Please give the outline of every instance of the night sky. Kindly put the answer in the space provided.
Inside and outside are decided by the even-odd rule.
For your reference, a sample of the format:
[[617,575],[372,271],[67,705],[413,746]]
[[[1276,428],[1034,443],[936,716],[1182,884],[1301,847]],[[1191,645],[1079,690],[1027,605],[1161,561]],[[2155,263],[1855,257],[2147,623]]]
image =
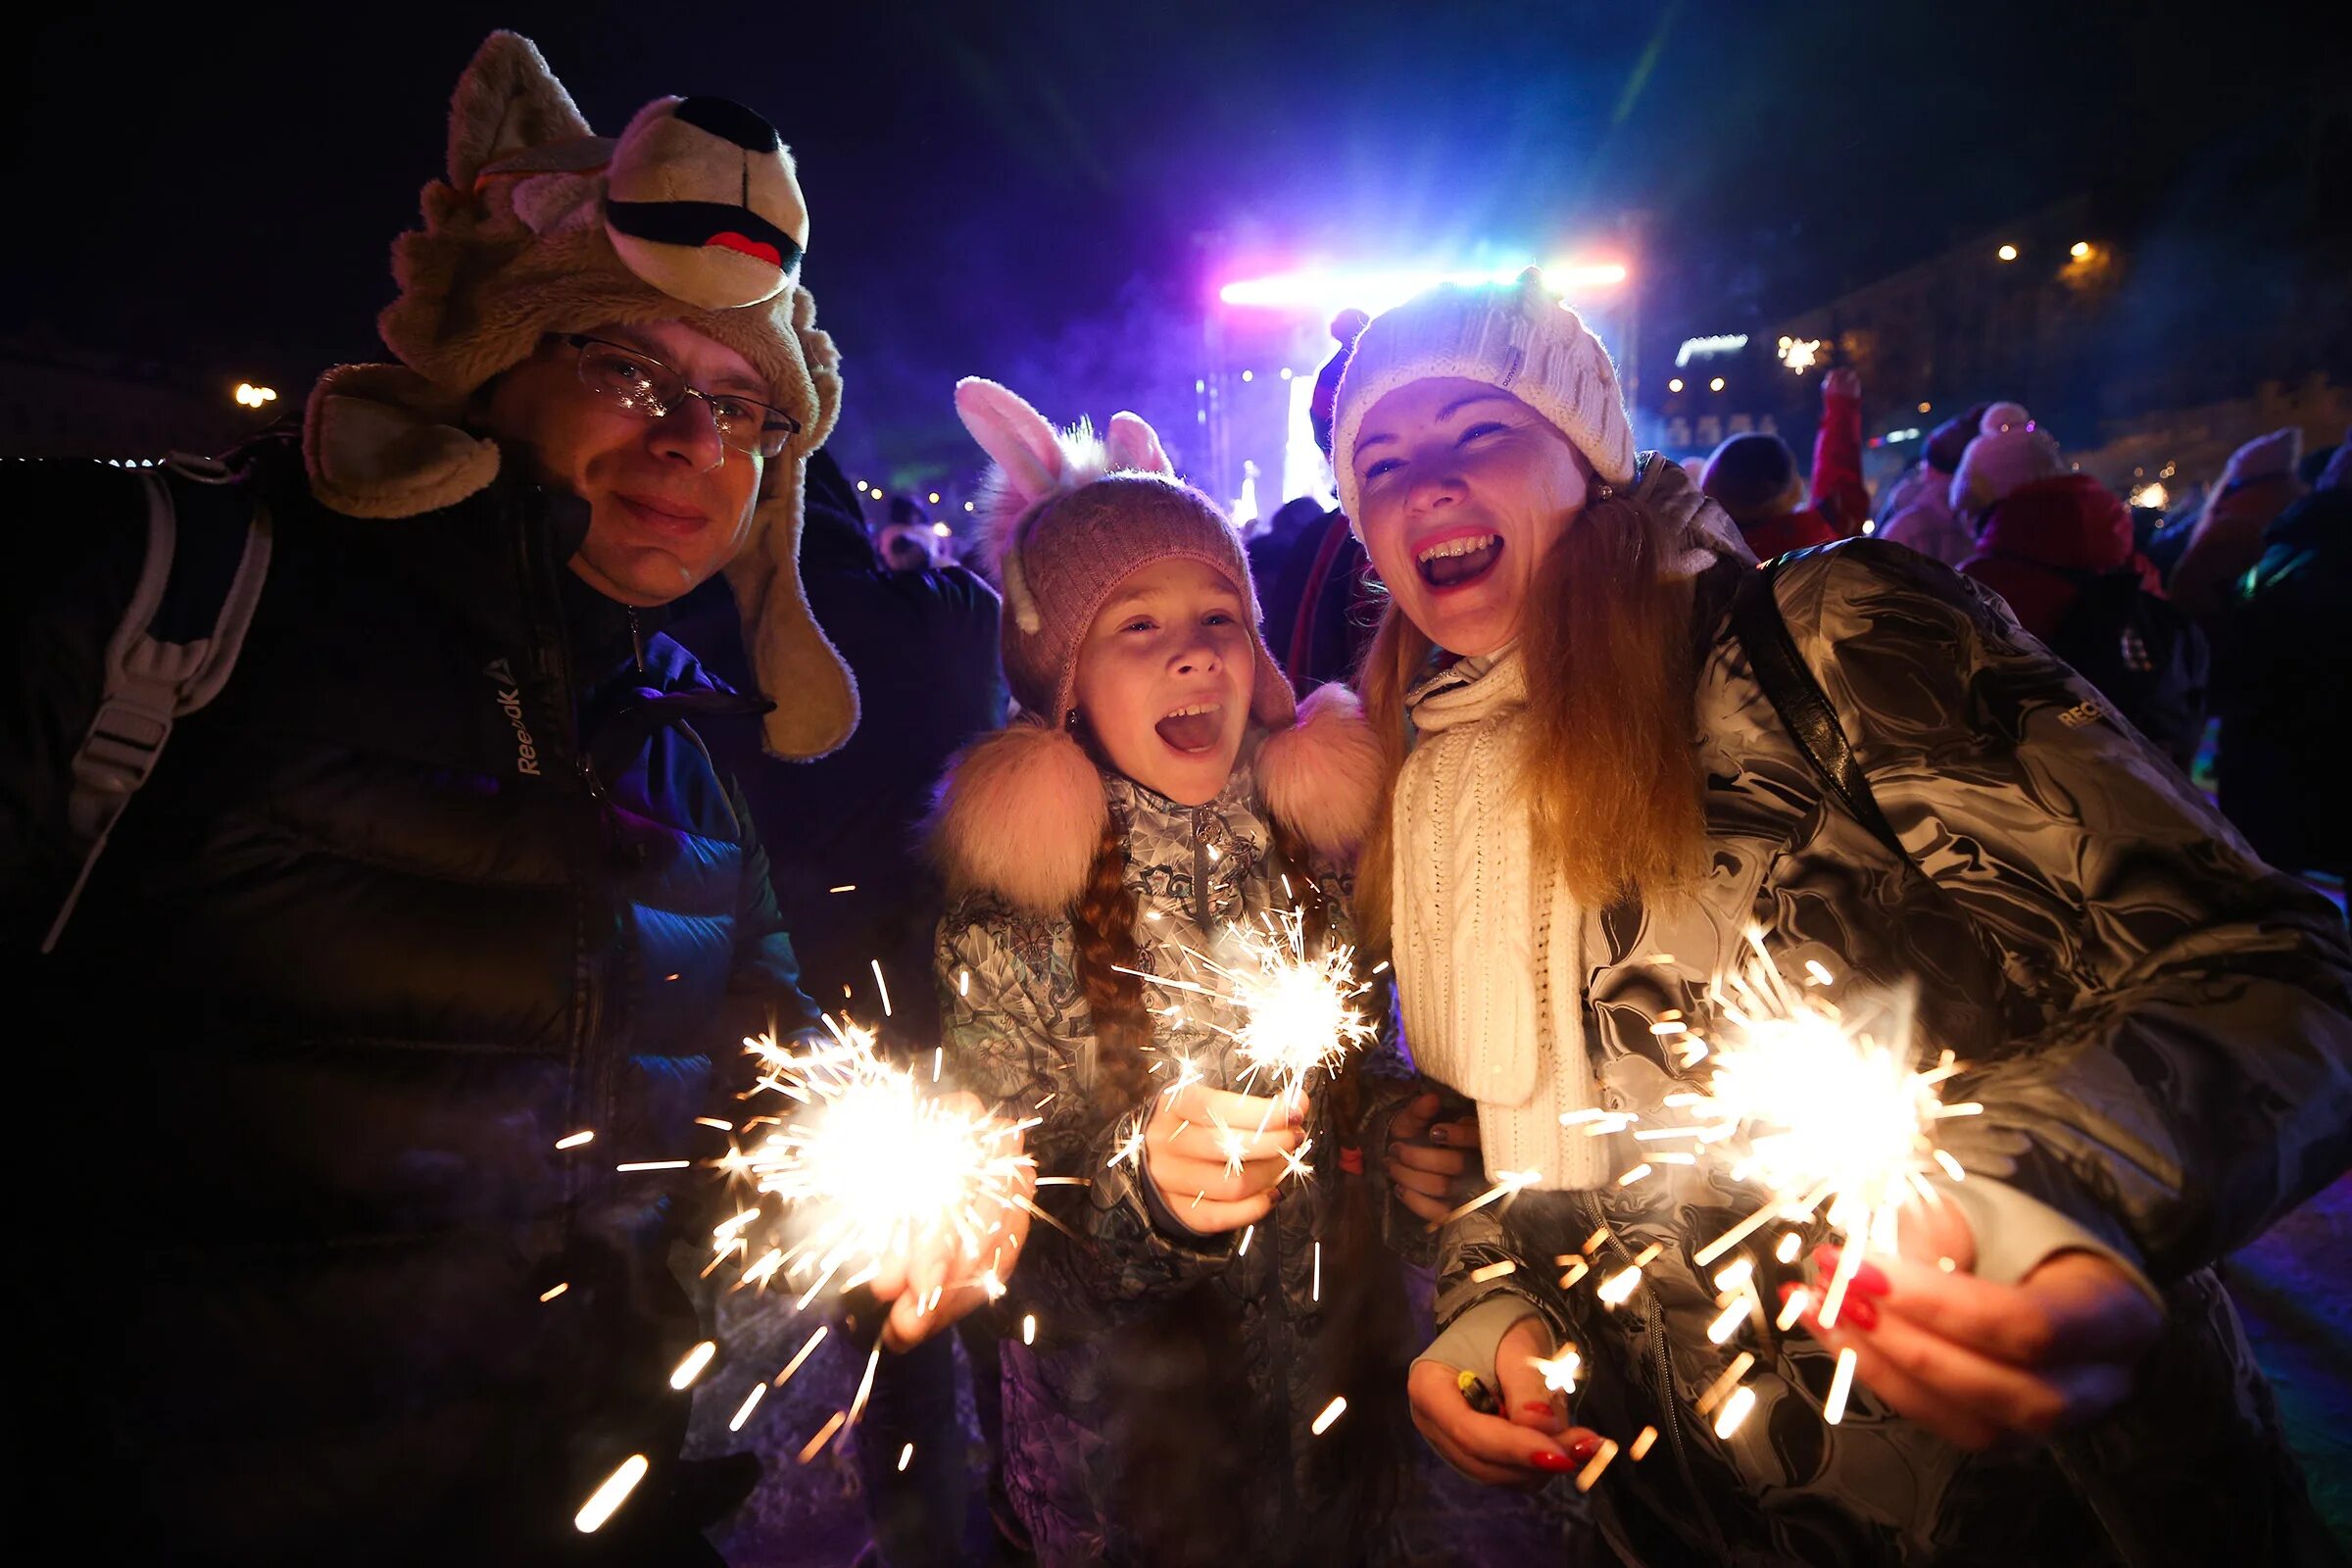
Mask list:
[[959,373],[1004,375],[1063,417],[1155,355],[1226,276],[1276,269],[1303,250],[1404,266],[1472,252],[1560,254],[1636,208],[1649,214],[1644,305],[1662,322],[1801,308],[1993,222],[2085,188],[2160,193],[2231,138],[2280,136],[2343,94],[2312,24],[2119,6],[1278,4],[1248,5],[253,7],[97,13],[39,23],[10,50],[16,213],[0,336],[153,361],[177,377],[255,374],[297,389],[329,361],[379,357],[369,322],[388,294],[387,247],[440,163],[448,93],[486,29],[503,24],[533,36],[599,132],[663,92],[720,93],[762,111],[795,149],[813,222],[806,278],[847,356],[846,456],[901,462],[956,438],[947,390]]

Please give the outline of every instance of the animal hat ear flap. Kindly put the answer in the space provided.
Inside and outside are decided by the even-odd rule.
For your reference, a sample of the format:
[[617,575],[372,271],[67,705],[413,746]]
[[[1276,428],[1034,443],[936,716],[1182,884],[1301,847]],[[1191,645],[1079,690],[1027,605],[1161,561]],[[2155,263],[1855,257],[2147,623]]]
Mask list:
[[1024,400],[1004,386],[978,376],[959,380],[955,393],[957,412],[970,434],[997,465],[1002,493],[991,497],[989,521],[991,553],[1016,625],[1024,634],[1035,635],[1043,624],[1019,560],[1019,529],[1039,505],[1061,489],[1067,458],[1051,422]]
[[593,135],[588,123],[530,39],[502,29],[489,35],[462,75],[453,98],[448,148],[448,180],[460,194],[470,193],[482,169],[500,159],[531,148]]
[[1173,467],[1155,431],[1145,419],[1131,412],[1121,412],[1111,416],[1105,443],[1113,468],[1175,476]]

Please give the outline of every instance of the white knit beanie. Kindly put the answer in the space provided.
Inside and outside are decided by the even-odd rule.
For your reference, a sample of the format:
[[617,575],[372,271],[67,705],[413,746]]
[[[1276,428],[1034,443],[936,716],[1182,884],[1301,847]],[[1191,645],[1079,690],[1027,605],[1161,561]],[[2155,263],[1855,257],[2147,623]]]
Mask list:
[[1375,318],[1360,335],[1339,383],[1334,421],[1333,459],[1341,505],[1360,536],[1358,497],[1351,456],[1364,416],[1388,393],[1418,380],[1459,376],[1494,385],[1529,405],[1568,437],[1605,482],[1625,486],[1637,474],[1635,442],[1609,353],[1574,311],[1544,287],[1540,270],[1530,268],[1513,284],[1439,285]]
[[1979,437],[1967,447],[1948,489],[1949,501],[1955,514],[1980,514],[2030,483],[2070,472],[2055,440],[2039,428],[2026,409],[2013,402],[1994,403],[1982,417]]

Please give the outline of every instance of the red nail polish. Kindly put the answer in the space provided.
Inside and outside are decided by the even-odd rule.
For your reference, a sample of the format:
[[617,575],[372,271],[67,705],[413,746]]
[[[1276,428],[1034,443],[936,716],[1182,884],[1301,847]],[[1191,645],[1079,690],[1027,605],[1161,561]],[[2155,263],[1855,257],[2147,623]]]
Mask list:
[[1875,1329],[1878,1324],[1878,1310],[1870,1299],[1849,1293],[1841,1306],[1839,1314],[1839,1324],[1849,1323],[1856,1328],[1866,1331]]
[[1568,1473],[1578,1468],[1577,1462],[1567,1454],[1554,1450],[1542,1450],[1533,1455],[1531,1462],[1540,1469],[1557,1473]]
[[1523,1413],[1546,1416],[1554,1414],[1554,1407],[1549,1401],[1536,1400],[1523,1401],[1520,1408]]
[[1850,1289],[1875,1297],[1885,1297],[1890,1293],[1890,1283],[1883,1270],[1873,1263],[1863,1262],[1858,1267],[1850,1283]]

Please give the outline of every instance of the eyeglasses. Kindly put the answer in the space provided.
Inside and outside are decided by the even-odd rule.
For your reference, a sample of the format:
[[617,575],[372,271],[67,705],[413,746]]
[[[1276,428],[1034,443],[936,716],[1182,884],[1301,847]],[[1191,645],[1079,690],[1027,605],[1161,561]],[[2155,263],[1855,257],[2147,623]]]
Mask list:
[[708,406],[723,445],[741,452],[773,459],[803,427],[798,420],[769,404],[736,394],[709,393],[690,385],[678,371],[648,355],[585,334],[565,334],[563,341],[578,350],[577,373],[582,383],[594,392],[654,419],[664,418],[688,398],[700,399]]

